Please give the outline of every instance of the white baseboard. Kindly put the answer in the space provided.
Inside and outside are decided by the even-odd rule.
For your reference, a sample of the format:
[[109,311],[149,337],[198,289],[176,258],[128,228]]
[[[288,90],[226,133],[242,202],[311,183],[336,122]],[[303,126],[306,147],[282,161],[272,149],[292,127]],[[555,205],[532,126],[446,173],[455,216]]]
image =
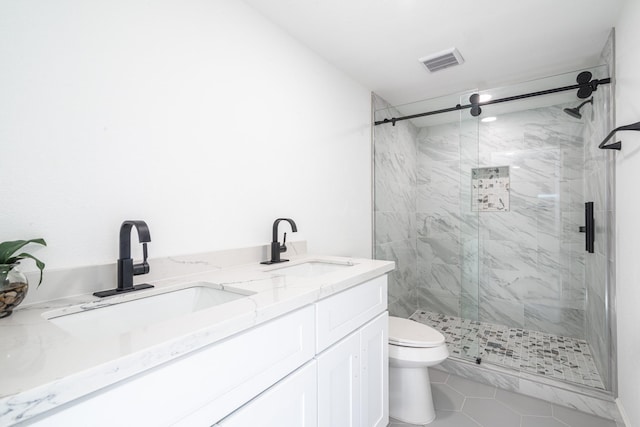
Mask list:
[[616,398],[615,401],[623,422],[624,422],[625,426],[626,427],[634,427],[630,422],[628,417],[625,411],[621,401],[619,398]]

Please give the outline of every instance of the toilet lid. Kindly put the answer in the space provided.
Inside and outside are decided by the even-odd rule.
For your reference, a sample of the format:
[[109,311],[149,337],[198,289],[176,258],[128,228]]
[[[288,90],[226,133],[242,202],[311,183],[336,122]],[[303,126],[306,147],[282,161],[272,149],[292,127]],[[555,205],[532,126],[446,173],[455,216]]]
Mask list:
[[426,325],[407,319],[389,316],[389,343],[407,347],[434,347],[445,343],[445,337],[438,331]]

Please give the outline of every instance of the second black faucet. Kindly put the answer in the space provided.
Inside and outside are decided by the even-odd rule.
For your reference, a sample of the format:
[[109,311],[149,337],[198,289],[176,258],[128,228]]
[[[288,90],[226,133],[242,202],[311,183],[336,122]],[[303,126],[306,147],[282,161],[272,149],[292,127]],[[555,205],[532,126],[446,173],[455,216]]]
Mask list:
[[288,259],[280,259],[280,253],[287,251],[286,244],[286,231],[284,234],[283,244],[281,246],[278,240],[278,226],[281,221],[287,221],[290,225],[293,232],[297,232],[297,228],[296,224],[292,219],[288,218],[279,218],[274,221],[273,226],[273,233],[271,245],[271,260],[261,262],[261,264],[268,264],[279,263],[288,261]]
[[[133,276],[149,273],[149,265],[147,261],[147,243],[151,241],[149,229],[146,223],[141,220],[127,220],[122,223],[119,236],[119,258],[117,261],[117,288],[109,290],[96,292],[93,295],[100,297],[110,296],[142,289],[153,288],[153,285],[145,284],[133,285]],[[139,241],[143,246],[143,263],[134,264],[131,255],[131,231],[134,226],[137,230]]]

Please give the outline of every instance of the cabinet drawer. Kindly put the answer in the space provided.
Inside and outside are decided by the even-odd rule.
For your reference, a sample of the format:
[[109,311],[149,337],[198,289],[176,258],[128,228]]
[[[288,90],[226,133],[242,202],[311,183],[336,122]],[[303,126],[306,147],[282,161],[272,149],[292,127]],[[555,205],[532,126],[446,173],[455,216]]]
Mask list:
[[216,425],[220,427],[250,427],[254,426],[277,427],[317,427],[317,395],[316,382],[317,376],[316,367],[317,363],[312,361],[287,377],[233,413]]
[[316,303],[316,324],[317,328],[316,341],[317,339],[316,350],[319,353],[387,309],[387,276],[384,275],[327,298]]

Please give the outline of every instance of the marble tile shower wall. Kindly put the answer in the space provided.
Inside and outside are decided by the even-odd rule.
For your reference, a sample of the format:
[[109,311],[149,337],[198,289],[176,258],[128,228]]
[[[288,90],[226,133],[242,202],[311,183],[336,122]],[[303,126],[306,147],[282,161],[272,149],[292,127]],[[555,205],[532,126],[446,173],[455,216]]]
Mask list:
[[[417,307],[452,315],[460,315],[460,300],[462,293],[462,254],[468,239],[461,239],[461,228],[466,222],[461,218],[460,199],[461,164],[460,145],[461,132],[458,122],[420,129],[418,136],[417,153],[418,164],[417,171],[417,210],[416,214],[417,232],[417,269],[418,273],[417,294]],[[470,258],[474,258],[472,248]]]
[[[559,335],[584,338],[584,317],[585,303],[583,237],[577,230],[583,221],[584,209],[583,142],[581,122],[571,120],[562,110],[563,105],[501,115],[496,122],[478,125],[443,125],[420,129],[418,136],[417,240],[418,309],[477,319],[481,321],[548,332]],[[471,212],[471,167],[509,166],[511,183],[510,208],[508,212]]]
[[[396,261],[396,269],[389,275],[388,302],[391,315],[408,318],[416,309],[416,199],[416,146],[417,128],[408,121],[400,121],[395,126],[383,125],[374,127],[374,183],[375,259]],[[381,98],[374,95],[373,102],[377,120],[387,117],[397,117],[402,115]]]

